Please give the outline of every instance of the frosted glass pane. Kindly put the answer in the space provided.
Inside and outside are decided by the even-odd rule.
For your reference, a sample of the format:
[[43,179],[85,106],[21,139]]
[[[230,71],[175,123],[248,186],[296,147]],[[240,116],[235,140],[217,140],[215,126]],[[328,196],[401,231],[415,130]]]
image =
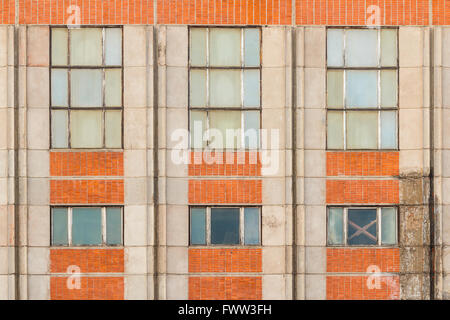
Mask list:
[[77,70],[71,69],[71,107],[102,107],[102,70]]
[[347,30],[346,35],[346,53],[345,57],[346,61],[346,66],[353,67],[374,67],[378,65],[378,35],[376,30]]
[[359,71],[353,70],[346,72],[346,106],[351,107],[366,108],[377,107],[378,95],[377,75],[377,71]]
[[244,107],[260,107],[260,70],[244,70]]
[[328,240],[328,244],[333,245],[342,244],[344,243],[343,220],[343,208],[329,208],[328,213]]
[[52,128],[51,132],[52,138],[52,148],[68,148],[68,112],[63,110],[53,110],[52,113],[51,124]]
[[118,28],[105,28],[105,65],[122,65],[122,29]]
[[240,66],[241,64],[240,51],[241,53],[241,29],[235,28],[213,28],[209,30],[210,36],[210,66]]
[[101,148],[103,144],[102,141],[102,111],[71,111],[70,125],[71,135],[71,144],[72,148]]
[[397,75],[396,71],[392,70],[381,70],[381,107],[397,107]]
[[381,149],[397,149],[397,115],[396,111],[385,111],[381,113]]
[[260,30],[256,28],[248,28],[244,30],[244,58],[245,66],[260,66]]
[[51,86],[52,106],[68,107],[68,71],[64,69],[52,69],[51,74]]
[[206,86],[207,82],[206,77],[206,70],[191,70],[190,73],[190,107],[206,107]]
[[240,80],[241,74],[239,70],[210,70],[210,106],[217,107],[241,107],[241,82]]
[[71,65],[102,65],[102,28],[82,28],[80,29],[71,29],[70,33],[71,37],[70,42],[70,61]]
[[64,66],[68,64],[68,30],[64,28],[52,28],[52,44],[51,42],[52,50],[52,65],[64,65]]
[[328,107],[341,108],[343,107],[344,93],[343,83],[344,83],[344,71],[333,71],[329,70],[327,74],[327,101]]
[[121,142],[122,132],[122,111],[107,111],[105,115],[105,144],[106,148],[121,148],[122,144]]
[[206,212],[205,208],[192,208],[191,211],[190,237],[190,241],[192,245],[199,245],[206,244]]
[[382,29],[381,32],[381,66],[397,66],[397,31],[393,29]]
[[98,245],[102,244],[102,225],[101,208],[72,208],[72,245]]
[[347,149],[377,149],[377,134],[378,112],[364,111],[355,111],[351,112],[347,112]]
[[121,208],[106,208],[106,243],[109,245],[120,245],[122,242],[122,227]]
[[258,111],[248,111],[244,113],[244,130],[245,148],[252,149],[257,149],[259,146],[260,112]]
[[190,32],[191,36],[191,42],[190,55],[191,65],[196,66],[206,66],[206,52],[207,48],[206,33],[206,29],[202,28],[200,29],[196,28],[192,28]]
[[105,106],[110,107],[118,107],[122,106],[122,71],[119,69],[105,69]]
[[337,112],[329,111],[327,114],[327,149],[344,149],[344,141],[343,118],[343,112]]
[[259,218],[259,208],[244,208],[244,245],[256,245],[260,243],[259,230],[260,225]]
[[240,244],[239,227],[239,208],[211,208],[211,244]]
[[206,147],[206,139],[203,139],[205,130],[207,129],[207,113],[203,111],[190,111],[190,134],[191,148],[197,149],[201,149]]
[[344,65],[344,29],[328,29],[327,34],[327,62],[328,66],[339,67]]
[[68,208],[52,208],[52,245],[68,245]]
[[[231,149],[240,148],[240,134],[236,130],[241,128],[241,111],[209,111],[209,117],[210,129],[215,129],[214,131],[210,131],[210,135],[213,135],[212,140],[210,146],[216,149],[220,149],[224,148]],[[227,135],[229,136],[227,139]]]
[[397,243],[397,233],[396,212],[396,208],[381,208],[381,238],[382,244],[392,245]]

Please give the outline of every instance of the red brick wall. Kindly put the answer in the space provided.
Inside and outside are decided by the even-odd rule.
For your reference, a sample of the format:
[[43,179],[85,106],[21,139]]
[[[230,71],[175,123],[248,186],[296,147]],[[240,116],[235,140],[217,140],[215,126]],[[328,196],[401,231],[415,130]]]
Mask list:
[[189,180],[189,189],[188,200],[190,204],[227,203],[227,204],[252,203],[262,203],[262,180],[229,180]]
[[79,267],[81,273],[106,273],[110,272],[119,273],[124,273],[124,249],[52,249],[50,252],[50,273],[66,273],[69,266],[74,265]]
[[189,277],[189,291],[188,298],[191,300],[262,300],[262,277]]
[[190,152],[190,162],[188,166],[188,172],[189,176],[261,176],[261,163],[258,152],[214,152],[210,153],[198,152]]
[[364,273],[368,271],[369,266],[377,266],[379,271],[378,272],[400,272],[400,253],[398,248],[327,248],[327,272],[360,272]]
[[123,180],[50,180],[50,203],[53,204],[122,204],[124,201],[124,184]]
[[53,176],[123,176],[123,152],[50,152],[50,175]]
[[326,167],[327,165],[327,176],[399,176],[399,152],[327,152]]
[[50,277],[50,296],[51,300],[124,300],[124,277],[80,277],[81,284],[80,289],[69,289],[67,285],[68,277]]
[[366,204],[395,204],[399,202],[399,180],[326,180],[326,200],[327,204],[361,203]]
[[374,277],[369,279],[368,276],[326,276],[326,297],[330,300],[395,300],[399,299],[400,291],[399,276],[388,276],[383,276],[377,280]]
[[3,0],[0,9],[0,24],[14,24],[15,20],[15,1],[13,0]]
[[206,272],[210,273],[217,272],[262,272],[262,249],[189,249],[189,272],[192,273]]

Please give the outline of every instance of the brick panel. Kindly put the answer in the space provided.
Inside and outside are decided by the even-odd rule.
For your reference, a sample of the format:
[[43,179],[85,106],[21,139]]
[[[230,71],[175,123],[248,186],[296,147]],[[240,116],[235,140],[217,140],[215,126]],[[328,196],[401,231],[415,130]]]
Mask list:
[[51,204],[122,204],[124,201],[124,184],[123,180],[50,180],[50,200]]
[[203,152],[190,152],[190,162],[188,168],[188,174],[191,176],[261,176],[261,163],[258,152],[213,152],[209,153]]
[[188,298],[191,300],[262,300],[262,277],[189,277],[189,293]]
[[15,1],[13,0],[4,0],[1,2],[0,13],[0,24],[14,24],[15,22]]
[[51,300],[124,300],[124,277],[81,277],[80,280],[81,285],[79,289],[69,289],[67,283],[69,278],[65,277],[50,277],[50,296]]
[[79,267],[81,273],[124,273],[124,249],[52,249],[50,252],[50,273],[66,273],[69,266],[75,265]]
[[216,272],[262,272],[262,249],[189,249],[189,273],[200,272],[207,272],[211,273]]
[[190,204],[203,204],[226,203],[230,204],[249,203],[262,203],[262,180],[189,180],[189,188],[188,199]]
[[327,248],[327,272],[375,272],[369,267],[373,266],[377,266],[376,272],[400,272],[400,254],[398,248],[338,248]]
[[399,152],[327,152],[327,159],[326,163],[327,167],[327,176],[399,176]]
[[326,276],[326,298],[329,300],[398,300],[400,295],[399,276],[383,276],[376,279],[376,275],[370,278],[366,276]]
[[123,176],[124,172],[123,152],[50,152],[50,175],[53,176]]
[[326,198],[327,204],[357,203],[388,204],[394,204],[399,203],[399,180],[326,180]]

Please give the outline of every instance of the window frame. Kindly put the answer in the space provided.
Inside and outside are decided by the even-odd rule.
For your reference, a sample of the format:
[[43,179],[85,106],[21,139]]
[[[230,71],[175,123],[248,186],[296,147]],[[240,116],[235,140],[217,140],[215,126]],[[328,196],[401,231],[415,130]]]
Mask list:
[[[243,206],[221,205],[200,206],[189,206],[189,217],[188,240],[189,246],[196,247],[258,247],[262,246],[262,206],[255,206],[251,205]],[[211,210],[216,208],[225,209],[239,209],[239,244],[211,244]],[[257,208],[259,212],[259,223],[258,227],[259,237],[259,244],[245,244],[245,208]],[[192,220],[192,209],[205,209],[205,244],[191,244]]]
[[[56,26],[50,26],[49,39],[49,103],[50,107],[49,118],[49,142],[50,150],[62,151],[65,150],[111,150],[115,151],[119,150],[123,150],[124,146],[124,35],[123,26],[119,25],[81,25],[74,28],[68,25]],[[102,107],[71,107],[71,70],[102,70]],[[71,55],[71,38],[70,34],[72,29],[102,29],[102,64],[97,66],[91,65],[71,65],[70,59]],[[71,130],[71,111],[102,111],[102,147],[72,147]],[[106,107],[105,102],[105,83],[106,71],[107,69],[121,70],[121,107]],[[52,69],[63,70],[67,70],[68,81],[67,86],[68,107],[52,106]],[[105,65],[105,51],[106,29],[121,29],[121,65]],[[106,111],[121,111],[121,146],[116,148],[106,147]],[[67,111],[67,147],[62,148],[54,147],[52,143],[52,111]],[[66,29],[68,34],[67,43],[67,65],[57,65],[53,66],[52,61],[52,35],[55,29]]]
[[[112,205],[114,206],[50,206],[50,246],[53,247],[124,247],[124,206],[118,206]],[[102,228],[101,232],[102,238],[102,244],[95,244],[91,245],[87,244],[79,245],[74,245],[72,241],[73,228],[73,211],[74,207],[76,209],[80,208],[93,209],[101,209],[101,218]],[[121,244],[107,244],[107,221],[106,212],[108,208],[116,208],[120,209],[121,215]],[[67,209],[67,244],[54,244],[53,209]]]

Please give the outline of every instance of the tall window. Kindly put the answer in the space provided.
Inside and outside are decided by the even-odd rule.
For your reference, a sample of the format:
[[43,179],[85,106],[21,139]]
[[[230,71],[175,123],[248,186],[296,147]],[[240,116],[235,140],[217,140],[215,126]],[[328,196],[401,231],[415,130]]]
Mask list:
[[51,29],[51,148],[122,148],[122,113],[123,109],[122,94],[122,29],[117,27],[111,28],[85,28],[71,29],[56,27]]
[[398,145],[397,113],[398,105],[398,84],[397,29],[359,29],[349,28],[341,29],[329,28],[327,34],[327,149],[397,149]]
[[214,149],[257,149],[259,145],[260,113],[260,80],[261,76],[260,33],[260,28],[190,28],[190,91],[189,98],[190,118],[191,148],[201,149],[206,147]]

